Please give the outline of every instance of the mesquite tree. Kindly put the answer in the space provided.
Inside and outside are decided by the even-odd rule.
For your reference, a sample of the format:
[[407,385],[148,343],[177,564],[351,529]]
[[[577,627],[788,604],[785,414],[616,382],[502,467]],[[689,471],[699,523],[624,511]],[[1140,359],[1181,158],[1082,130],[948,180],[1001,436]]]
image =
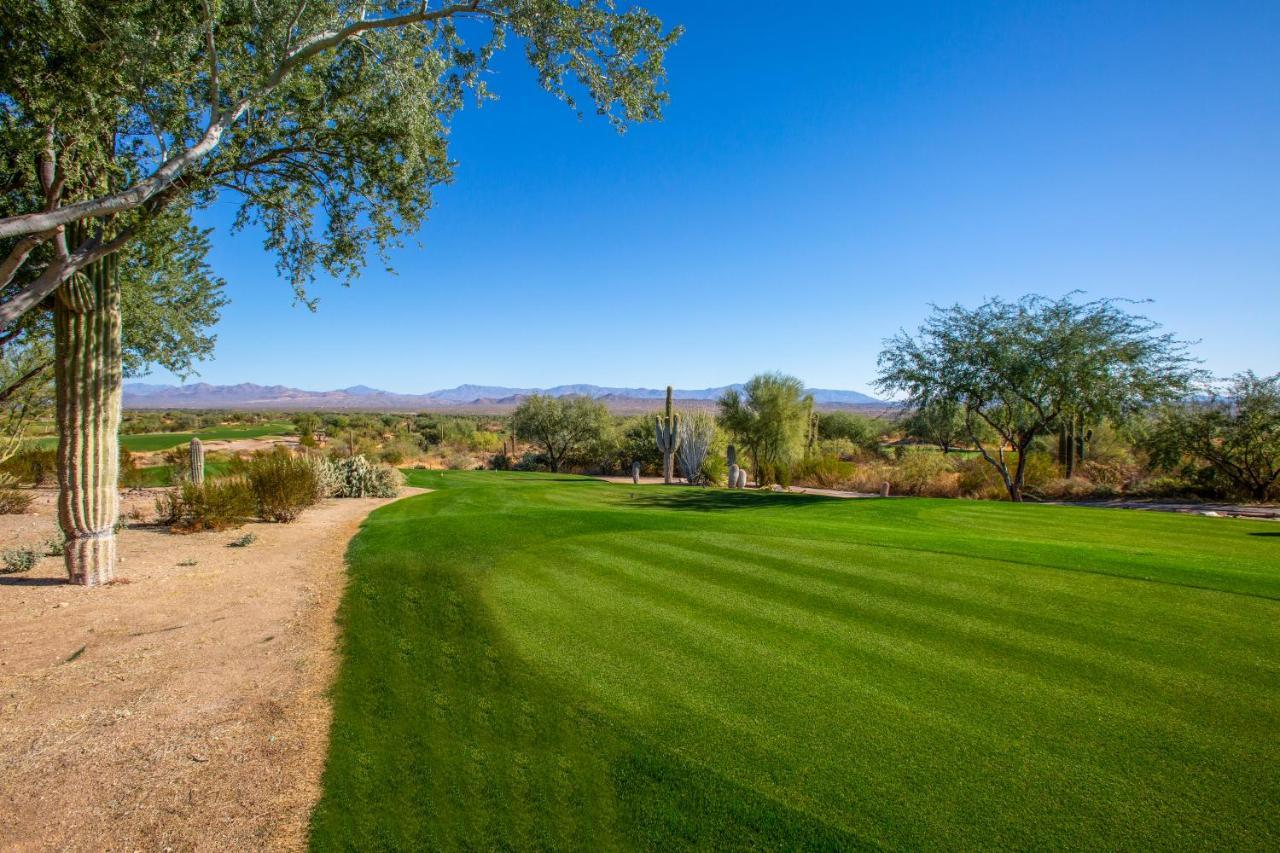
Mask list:
[[557,472],[588,455],[591,448],[604,443],[611,435],[612,423],[605,404],[588,397],[578,395],[554,396],[533,394],[520,403],[511,415],[511,428],[516,436],[535,445],[543,455],[552,471]]
[[1158,325],[1144,317],[1128,314],[1113,299],[1078,302],[1070,295],[1054,300],[1032,295],[1011,303],[996,298],[974,309],[938,307],[914,337],[904,331],[887,341],[879,358],[880,374],[876,384],[882,391],[904,393],[908,404],[919,410],[952,402],[960,408],[969,439],[1000,476],[1012,501],[1022,501],[1026,459],[1033,440],[1056,429],[1061,419],[1070,413],[1120,420],[1151,404],[1180,397],[1200,374],[1187,354],[1187,345],[1167,334],[1157,334]]
[[1160,413],[1144,443],[1156,464],[1175,469],[1189,457],[1208,463],[1232,491],[1261,502],[1280,494],[1280,374],[1260,377],[1249,371],[1231,378],[1223,391],[1208,398],[1165,407]]
[[[467,96],[489,99],[484,72],[510,37],[520,42],[541,86],[574,106],[581,100],[618,127],[661,117],[665,52],[680,35],[641,9],[618,10],[610,0],[444,0],[210,0],[158,4],[150,0],[35,0],[5,4],[0,24],[0,332],[6,335],[66,285],[83,291],[82,273],[97,281],[96,264],[138,241],[176,207],[207,205],[223,193],[239,204],[237,227],[256,222],[300,301],[318,269],[347,282],[358,275],[370,248],[382,254],[422,224],[432,204],[432,188],[454,176],[447,143],[450,121]],[[63,437],[88,453],[114,454],[114,435]],[[83,377],[94,388],[119,377],[118,372]],[[91,324],[68,323],[67,335],[93,334]],[[72,490],[82,489],[82,477],[63,478]],[[109,578],[109,565],[85,576]],[[106,459],[84,469],[106,473]],[[67,342],[73,351],[90,345],[83,340]]]

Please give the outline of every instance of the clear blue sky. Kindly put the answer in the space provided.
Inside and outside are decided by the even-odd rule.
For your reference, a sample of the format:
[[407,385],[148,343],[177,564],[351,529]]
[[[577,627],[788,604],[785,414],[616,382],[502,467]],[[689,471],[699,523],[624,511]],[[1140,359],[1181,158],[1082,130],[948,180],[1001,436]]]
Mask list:
[[455,124],[452,152],[461,165],[415,245],[395,255],[393,277],[376,262],[351,289],[323,281],[317,314],[295,305],[255,232],[231,235],[229,202],[202,215],[216,230],[212,260],[234,299],[220,324],[216,358],[199,368],[204,381],[279,383],[318,390],[365,383],[401,392],[424,391],[466,382],[526,386],[566,383],[699,387],[729,383],[766,369],[787,370],[816,387],[869,388],[881,339],[924,318],[928,304],[1083,289],[1091,295],[1155,299],[1145,312],[1188,339],[1215,373],[1280,368],[1280,3],[1268,2],[774,3],[653,0],[648,7],[688,31],[669,59],[671,103],[665,121],[617,136],[598,120],[582,120],[538,88],[515,54],[499,64],[492,84],[503,100],[464,112]]

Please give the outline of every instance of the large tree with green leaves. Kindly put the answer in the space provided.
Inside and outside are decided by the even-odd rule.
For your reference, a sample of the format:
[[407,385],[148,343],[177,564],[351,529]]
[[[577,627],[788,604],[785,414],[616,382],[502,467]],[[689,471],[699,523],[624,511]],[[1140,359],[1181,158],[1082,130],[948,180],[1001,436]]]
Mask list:
[[592,449],[606,443],[612,430],[612,421],[604,404],[589,397],[578,395],[555,396],[535,394],[522,401],[511,415],[511,428],[516,436],[535,445],[542,452],[552,472],[558,472],[568,465],[585,461]]
[[1280,374],[1259,377],[1251,371],[1233,377],[1222,392],[1206,399],[1165,406],[1143,442],[1158,464],[1172,468],[1189,456],[1210,465],[1232,490],[1259,502],[1280,494]]
[[753,376],[740,391],[730,388],[719,400],[718,422],[744,448],[752,463],[755,482],[761,486],[788,480],[792,465],[799,460],[804,450],[806,430],[812,403],[805,393],[804,383],[795,377],[779,373],[767,373]]
[[[961,306],[938,307],[914,336],[904,331],[884,343],[877,386],[883,391],[905,395],[907,403],[918,410],[955,403],[962,413],[968,438],[1002,478],[1011,500],[1022,501],[1027,452],[1036,438],[1057,429],[1063,418],[1074,416],[1120,420],[1145,407],[1182,396],[1199,374],[1187,352],[1186,344],[1159,330],[1152,320],[1125,311],[1120,302],[1105,299],[1082,302],[1072,293],[1056,300],[1033,295],[1012,302],[995,298],[974,309]],[[995,436],[984,438],[984,425]]]
[[[115,444],[101,439],[118,421],[121,308],[130,298],[116,254],[154,229],[173,206],[205,205],[224,193],[238,205],[238,226],[257,222],[299,300],[319,269],[347,282],[358,275],[370,249],[383,253],[420,226],[431,206],[433,188],[453,177],[447,142],[450,121],[467,97],[489,98],[485,71],[510,38],[519,41],[542,87],[572,104],[586,104],[620,128],[661,115],[664,54],[679,35],[642,9],[618,10],[610,0],[200,0],[188,3],[157,3],[152,0],[0,0],[0,329],[9,329],[52,296],[63,320],[58,369],[78,384],[60,389],[70,418],[80,418],[85,435],[63,434],[63,442],[90,453]],[[111,466],[98,459],[71,487],[99,493]],[[110,566],[91,575],[109,579]]]

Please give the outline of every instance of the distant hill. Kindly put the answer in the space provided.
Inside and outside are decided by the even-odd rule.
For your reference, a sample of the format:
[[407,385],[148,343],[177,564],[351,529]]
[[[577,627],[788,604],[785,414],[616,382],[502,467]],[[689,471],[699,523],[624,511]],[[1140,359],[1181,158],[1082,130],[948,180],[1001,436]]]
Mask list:
[[[182,408],[403,410],[444,410],[464,412],[500,412],[509,410],[529,395],[540,393],[553,396],[584,395],[603,400],[613,411],[647,411],[655,401],[665,399],[665,389],[610,387],[585,384],[562,385],[543,389],[468,384],[421,394],[400,394],[362,385],[329,391],[310,391],[278,385],[267,386],[248,383],[216,385],[201,382],[184,385],[129,383],[124,384],[124,407],[135,409]],[[830,389],[808,389],[822,408],[885,408],[887,404],[860,392]],[[714,388],[674,390],[673,397],[687,403],[709,406],[730,388],[742,389],[739,384]]]

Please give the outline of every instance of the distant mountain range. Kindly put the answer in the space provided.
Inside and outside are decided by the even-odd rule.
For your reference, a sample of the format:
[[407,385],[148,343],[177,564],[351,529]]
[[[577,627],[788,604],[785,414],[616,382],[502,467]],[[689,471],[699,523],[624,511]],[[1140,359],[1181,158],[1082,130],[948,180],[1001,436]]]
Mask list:
[[[135,409],[180,408],[420,410],[503,411],[510,409],[527,396],[538,393],[554,396],[584,395],[605,401],[613,410],[624,411],[652,408],[652,401],[665,399],[665,389],[609,387],[583,384],[565,385],[542,389],[476,385],[463,385],[422,394],[400,394],[362,385],[329,391],[309,391],[278,385],[263,386],[251,383],[216,385],[201,382],[184,385],[129,383],[124,384],[124,407]],[[887,404],[860,392],[830,389],[808,389],[819,406],[826,408],[850,408],[883,407]],[[742,389],[739,384],[714,388],[674,390],[673,396],[682,401],[709,405],[731,388]]]

